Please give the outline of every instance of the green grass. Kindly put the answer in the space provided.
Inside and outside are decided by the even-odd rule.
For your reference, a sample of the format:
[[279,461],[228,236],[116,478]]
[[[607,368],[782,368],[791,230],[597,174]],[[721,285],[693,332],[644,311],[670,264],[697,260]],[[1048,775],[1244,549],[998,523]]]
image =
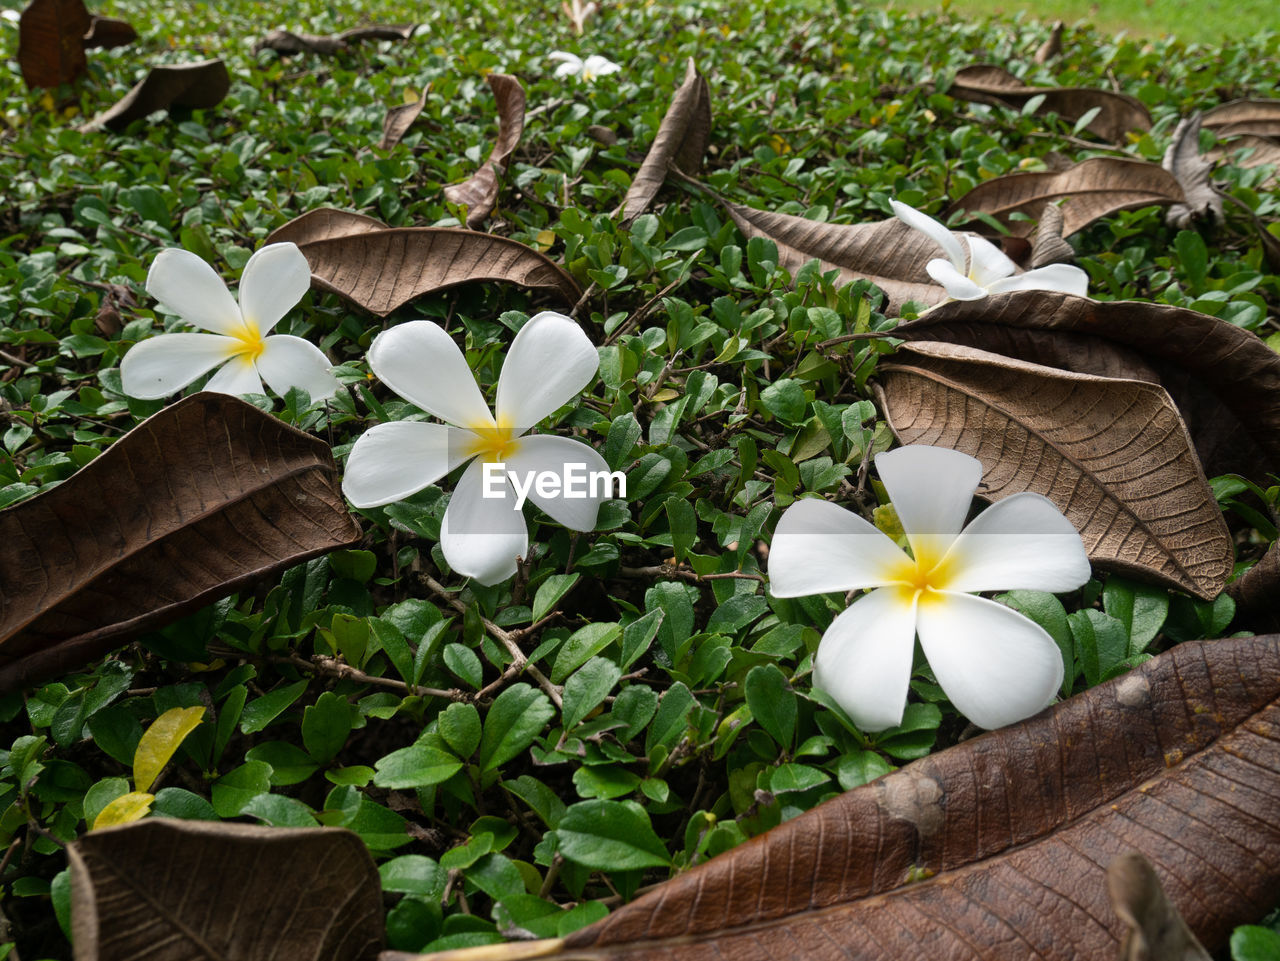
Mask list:
[[983,20],[993,17],[1051,22],[1059,19],[1069,26],[1090,26],[1104,32],[1126,31],[1132,38],[1158,38],[1173,36],[1186,43],[1214,43],[1255,37],[1263,31],[1280,32],[1280,8],[1270,0],[1113,0],[1101,3],[1090,0],[1038,0],[1034,2],[966,0],[891,0],[888,6],[900,10],[950,14],[954,19]]

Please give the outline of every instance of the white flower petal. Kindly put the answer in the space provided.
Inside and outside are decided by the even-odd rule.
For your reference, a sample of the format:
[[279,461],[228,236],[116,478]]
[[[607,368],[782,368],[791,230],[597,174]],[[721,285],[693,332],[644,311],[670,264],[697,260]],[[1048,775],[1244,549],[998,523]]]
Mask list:
[[832,696],[850,718],[864,731],[875,731],[893,727],[901,722],[905,707],[914,651],[916,612],[910,593],[897,588],[881,588],[858,600],[834,620],[822,638],[814,662],[814,685]]
[[262,354],[256,360],[258,372],[273,392],[282,396],[293,386],[306,389],[314,401],[333,396],[340,386],[331,371],[332,365],[323,352],[313,344],[300,337],[279,334],[264,338]]
[[240,310],[246,325],[257,330],[260,336],[265,336],[303,297],[311,285],[311,273],[307,260],[294,243],[279,243],[265,246],[254,253],[246,264],[240,280],[239,291]]
[[452,496],[443,519],[440,542],[445,557],[454,572],[473,578],[483,585],[492,586],[515,574],[517,558],[528,555],[528,531],[523,515],[515,509],[515,495],[509,483],[501,483],[502,498],[486,497],[481,473],[482,461],[477,459],[468,466]]
[[561,61],[560,65],[555,69],[554,76],[560,78],[580,75],[584,68],[584,63],[581,58],[574,54],[563,51],[554,51],[547,57],[552,61]]
[[990,285],[989,292],[994,294],[1020,290],[1044,290],[1057,291],[1087,297],[1088,289],[1088,274],[1080,268],[1069,264],[1051,264],[994,282]]
[[600,55],[589,55],[583,65],[584,72],[592,74],[596,76],[603,76],[617,72],[622,68],[617,64]]
[[195,254],[180,248],[168,248],[159,253],[150,267],[145,289],[169,310],[181,316],[186,322],[215,333],[233,335],[243,328],[240,309],[222,280],[209,264]]
[[1092,571],[1079,533],[1051,501],[1037,493],[1023,492],[998,501],[973,520],[954,541],[946,557],[948,572],[946,590],[965,592],[1022,589],[1061,592],[1075,589],[1087,581]]
[[449,335],[437,324],[427,321],[414,321],[389,328],[374,338],[367,354],[368,363],[375,374],[397,394],[426,412],[454,425],[473,429],[494,427],[493,418],[462,353]]
[[989,729],[1016,722],[1035,714],[1051,703],[1064,678],[1062,654],[1050,636],[1041,627],[1022,615],[994,601],[972,595],[944,592],[921,598],[916,615],[920,641],[936,679],[956,708],[978,726]]
[[997,247],[982,237],[975,235],[966,235],[970,253],[969,277],[980,287],[989,288],[992,283],[1014,274],[1017,268],[1013,261]]
[[957,451],[925,445],[911,445],[877,455],[875,463],[918,562],[928,558],[935,561],[941,558],[963,526],[982,475],[982,465],[977,459]]
[[222,335],[193,333],[162,334],[136,344],[126,354],[121,364],[122,388],[127,395],[144,400],[161,399],[180,390],[219,364],[227,361],[240,342]]
[[933,259],[926,266],[926,271],[935,282],[944,287],[949,297],[953,299],[967,301],[980,299],[987,296],[988,291],[954,268],[952,264],[942,259]]
[[580,57],[570,52],[556,50],[547,55],[549,60],[556,61],[561,61],[569,63],[575,63],[579,64],[582,62]]
[[896,217],[912,228],[926,235],[938,245],[957,272],[963,274],[965,269],[965,252],[959,237],[944,225],[920,211],[896,200],[891,200],[890,205]]
[[507,352],[498,381],[496,401],[497,420],[502,426],[515,428],[520,432],[530,429],[560,407],[575,399],[594,378],[599,365],[599,355],[591,341],[576,322],[563,315],[550,311],[537,314],[520,329]]
[[[601,502],[615,495],[613,485],[588,481],[592,474],[609,474],[608,465],[596,450],[577,440],[551,435],[535,435],[519,439],[515,452],[506,458],[505,469],[516,474],[519,490],[527,490],[526,497],[558,523],[573,530],[588,531],[594,530]],[[559,479],[560,493],[544,495],[537,490],[536,482],[529,488],[531,471],[535,477],[544,473]],[[569,490],[593,496],[567,496]],[[572,475],[567,472],[567,465],[575,465]],[[551,481],[546,481],[546,490],[550,490]]]
[[243,355],[237,355],[214,374],[204,386],[203,390],[240,396],[265,393],[262,381],[253,362]]
[[357,508],[376,507],[402,500],[436,481],[467,459],[464,431],[438,424],[401,421],[376,425],[358,438],[348,457],[342,484],[343,494]]
[[769,592],[776,597],[792,597],[881,586],[889,583],[896,569],[909,562],[904,552],[886,535],[860,516],[822,499],[803,498],[787,508],[778,522],[770,547],[768,560]]

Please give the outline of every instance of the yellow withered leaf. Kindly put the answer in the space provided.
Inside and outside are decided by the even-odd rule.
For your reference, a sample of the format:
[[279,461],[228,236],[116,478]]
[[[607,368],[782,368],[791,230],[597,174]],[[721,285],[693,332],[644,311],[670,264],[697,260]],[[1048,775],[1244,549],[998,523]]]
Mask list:
[[92,826],[93,830],[127,823],[139,820],[149,812],[154,796],[148,793],[135,791],[116,798],[100,811]]
[[183,741],[200,724],[205,708],[201,707],[173,708],[165,712],[153,722],[143,734],[136,749],[133,765],[135,788],[139,792],[148,790]]

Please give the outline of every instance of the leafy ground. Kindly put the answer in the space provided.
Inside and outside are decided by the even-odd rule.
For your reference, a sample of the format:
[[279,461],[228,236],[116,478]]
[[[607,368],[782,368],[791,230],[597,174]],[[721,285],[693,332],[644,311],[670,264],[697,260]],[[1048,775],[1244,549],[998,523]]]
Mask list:
[[[561,416],[629,473],[629,502],[610,504],[596,533],[577,537],[545,520],[532,535],[545,548],[517,582],[483,589],[447,572],[436,544],[445,491],[433,487],[396,507],[366,511],[360,548],[317,559],[157,633],[74,675],[0,700],[8,762],[0,776],[3,910],[23,958],[66,957],[64,847],[130,786],[135,746],[147,726],[169,707],[207,708],[156,789],[155,812],[182,817],[253,817],[276,825],[343,824],[358,832],[383,866],[390,944],[407,950],[487,943],[512,926],[554,936],[598,918],[640,889],[909,760],[954,743],[966,727],[922,669],[905,727],[871,736],[857,731],[809,694],[812,653],[842,598],[777,601],[764,592],[761,557],[779,509],[810,490],[871,510],[875,496],[858,478],[864,458],[892,443],[867,384],[883,345],[815,351],[810,339],[890,326],[866,285],[838,289],[814,271],[791,285],[768,243],[745,243],[720,210],[693,189],[668,184],[653,212],[627,232],[613,218],[691,56],[710,80],[715,121],[704,177],[722,195],[748,205],[849,224],[888,217],[890,197],[936,212],[976,183],[1061,151],[1079,160],[1092,154],[1068,124],[960,102],[934,90],[962,65],[985,59],[1059,85],[1116,86],[1149,106],[1155,128],[1127,146],[1157,162],[1179,117],[1236,97],[1278,97],[1274,33],[1211,49],[1077,32],[1051,67],[1026,66],[1048,31],[1033,23],[980,25],[786,0],[750,5],[638,3],[611,7],[578,40],[556,7],[339,3],[105,5],[140,28],[137,44],[91,55],[90,77],[73,90],[28,93],[11,62],[0,79],[0,218],[0,504],[66,479],[161,404],[122,396],[118,363],[128,347],[165,320],[141,288],[156,252],[174,244],[196,251],[233,279],[267,232],[322,205],[362,211],[394,225],[455,224],[440,188],[470,176],[496,135],[487,71],[515,73],[527,87],[531,116],[490,229],[544,249],[595,291],[576,315],[602,351],[601,375],[581,407]],[[1268,335],[1275,328],[1280,282],[1251,241],[1176,242],[1159,209],[1120,213],[1072,238],[1098,298],[1135,297],[1213,310]],[[1176,641],[1232,633],[1230,600],[1206,603],[1102,574],[1057,608],[1077,618],[1077,691]],[[330,407],[276,412],[333,442],[338,457],[395,397],[367,379],[363,351],[384,323],[316,292],[281,325],[328,350],[350,392]],[[224,57],[233,87],[219,108],[132,125],[123,135],[76,132],[74,124],[117,100],[151,63]],[[543,304],[512,288],[482,285],[420,300],[386,322],[425,317],[449,324],[488,391],[513,327]],[[276,26],[331,34],[368,18],[428,24],[413,42],[366,44],[334,57],[253,55],[252,42]],[[601,52],[623,68],[590,86],[554,79],[548,51]],[[385,111],[431,84],[423,117],[396,150],[375,150]],[[1229,167],[1227,188],[1265,219],[1276,220],[1280,197],[1258,172]],[[530,677],[507,677],[502,633],[513,636],[564,702],[559,709]],[[1276,533],[1257,507],[1234,522],[1251,561]],[[650,855],[620,869],[597,842],[623,829]],[[1098,664],[1094,628],[1123,632],[1110,662]],[[138,306],[110,301],[100,283],[131,287]],[[379,683],[352,677],[311,656],[339,657]],[[414,685],[458,692],[451,699],[409,693]],[[618,134],[611,147],[589,136],[592,125]],[[1175,250],[1208,250],[1205,262],[1185,262]]]
[[1144,38],[1175,37],[1187,43],[1212,44],[1255,37],[1260,29],[1280,30],[1280,19],[1273,5],[1263,0],[1163,0],[1157,3],[1146,0],[1119,0],[1102,4],[1093,0],[1044,0],[1034,3],[1001,2],[994,3],[977,0],[950,0],[940,3],[923,0],[894,0],[893,6],[898,9],[949,15],[956,18],[975,19],[996,17],[1027,19],[1034,18],[1048,22],[1060,20],[1069,26],[1089,26],[1102,31],[1127,31],[1133,39]]

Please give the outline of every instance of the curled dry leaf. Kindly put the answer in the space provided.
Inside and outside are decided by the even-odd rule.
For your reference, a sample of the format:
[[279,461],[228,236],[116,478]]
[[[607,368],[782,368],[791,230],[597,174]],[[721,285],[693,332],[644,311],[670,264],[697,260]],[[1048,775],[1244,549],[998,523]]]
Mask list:
[[1034,63],[1041,65],[1060,55],[1062,51],[1062,39],[1064,31],[1064,24],[1059,19],[1052,24],[1050,35],[1037,50],[1034,56]]
[[201,392],[170,406],[143,422],[68,480],[49,491],[0,513],[0,689],[10,690],[32,679],[71,672],[143,631],[160,626],[231,593],[258,578],[359,540],[360,534],[338,490],[335,467],[328,445],[231,396]]
[[117,103],[81,127],[82,132],[105,127],[114,131],[121,130],[134,120],[141,119],[158,110],[180,107],[192,109],[205,109],[219,104],[230,89],[230,79],[225,65],[220,58],[186,64],[156,66]]
[[980,184],[952,204],[946,215],[960,211],[989,214],[1004,223],[1015,236],[1028,236],[1034,228],[1033,222],[1009,219],[1014,212],[1028,215],[1034,221],[1041,220],[1045,206],[1061,199],[1062,235],[1069,236],[1096,220],[1118,211],[1153,205],[1185,204],[1186,198],[1176,178],[1160,166],[1142,161],[1113,157],[1099,157],[1086,160],[1064,171],[1013,173],[994,178]]
[[1124,142],[1129,131],[1151,129],[1151,119],[1146,107],[1136,98],[1106,90],[1087,88],[1030,87],[1004,69],[991,64],[979,64],[960,69],[947,93],[954,97],[979,103],[1000,104],[1021,108],[1033,97],[1044,97],[1038,112],[1054,112],[1070,122],[1078,121],[1093,110],[1097,111],[1086,125],[1086,129],[1105,140],[1116,143]]
[[1280,472],[1280,357],[1253,334],[1212,316],[1174,306],[1133,302],[1101,302],[1052,291],[1032,291],[988,297],[979,302],[951,302],[908,324],[899,325],[893,335],[909,340],[941,341],[976,347],[1022,360],[1081,373],[1142,380],[1163,385],[1177,404],[1209,476],[1237,472],[1264,483],[1269,472]]
[[1063,235],[1064,219],[1060,208],[1054,204],[1047,204],[1042,210],[1038,226],[1031,244],[1030,259],[1030,267],[1037,268],[1055,263],[1071,262],[1075,257],[1075,251],[1065,240]]
[[1229,533],[1174,403],[1160,386],[1140,381],[1072,373],[954,344],[921,341],[904,345],[878,368],[885,417],[898,440],[956,449],[979,459],[984,469],[979,495],[994,500],[1028,490],[1048,497],[1078,529],[1091,562],[1211,600],[1221,592],[1232,570],[1233,552]]
[[18,63],[25,82],[29,88],[58,86],[73,81],[87,70],[84,36],[90,31],[91,18],[82,0],[32,0],[21,13],[19,22]]
[[1280,136],[1280,99],[1244,99],[1223,104],[1206,112],[1203,117],[1203,125],[1208,129],[1212,129],[1220,137],[1244,134],[1275,137]]
[[1114,858],[1107,870],[1107,884],[1113,908],[1125,927],[1119,954],[1120,961],[1213,961],[1189,929],[1177,908],[1169,899],[1151,862],[1139,852],[1131,851]]
[[368,852],[356,833],[340,828],[289,828],[155,818],[88,833],[67,848],[71,877],[75,958],[90,961],[186,961],[193,958],[245,961],[374,961],[381,945],[384,927],[380,878]]
[[127,22],[120,19],[94,15],[91,19],[90,25],[83,38],[84,49],[110,49],[128,45],[137,39],[137,31]]
[[290,241],[297,244],[310,264],[313,286],[330,291],[382,317],[420,296],[471,282],[506,282],[551,293],[570,305],[576,303],[582,292],[570,274],[537,251],[512,239],[455,228],[390,228],[371,218],[330,209],[317,209],[292,220],[268,236],[266,243]]
[[475,230],[492,212],[497,202],[500,178],[505,172],[508,159],[518,145],[524,129],[526,101],[525,91],[516,77],[492,72],[485,77],[493,91],[497,107],[499,129],[498,136],[490,155],[474,176],[462,183],[444,187],[445,198],[452,203],[467,206],[466,226]]
[[1226,591],[1236,603],[1236,621],[1257,630],[1280,630],[1280,542],[1274,542],[1255,565],[1227,586]]
[[904,958],[980,958],[984,961],[1073,961],[1116,956],[1123,926],[1110,909],[1105,881],[1107,865],[1119,854],[1138,849],[1153,863],[1192,930],[1211,950],[1223,946],[1236,924],[1255,921],[1272,907],[1280,871],[1280,637],[1184,643],[1131,671],[1019,723],[963,742],[837,797],[657,887],[604,919],[561,939],[486,947],[483,955],[459,952],[436,955],[434,961],[545,959],[566,961],[898,961]]
[[920,231],[914,230],[896,218],[869,224],[846,225],[823,223],[792,215],[757,210],[717,198],[746,239],[761,237],[771,239],[777,245],[780,265],[793,273],[808,260],[818,259],[823,270],[838,269],[841,284],[866,278],[879,286],[887,296],[886,312],[897,312],[908,299],[926,307],[941,304],[947,297],[945,290],[934,282],[925,269],[928,262],[942,255],[940,248]]
[[1209,181],[1214,164],[1213,160],[1200,155],[1199,136],[1202,117],[1197,113],[1183,119],[1178,123],[1162,161],[1162,167],[1174,176],[1182,188],[1186,199],[1184,203],[1174,203],[1166,212],[1166,222],[1175,229],[1189,229],[1199,222],[1211,226],[1222,223],[1223,217],[1222,198]]
[[267,48],[281,54],[312,53],[323,55],[331,55],[345,51],[353,44],[369,40],[406,40],[412,37],[418,24],[375,25],[346,30],[339,34],[322,36],[277,29],[272,31],[253,46],[254,55]]
[[398,145],[425,108],[430,87],[430,83],[423,87],[421,97],[415,101],[405,103],[389,108],[384,119],[383,134],[377,146],[383,150],[390,150]]
[[621,206],[621,219],[627,225],[647,210],[666,178],[669,165],[673,165],[686,174],[693,175],[700,166],[710,138],[712,120],[709,89],[706,79],[697,69],[694,60],[689,58],[685,77],[660,125],[654,141],[632,183]]

